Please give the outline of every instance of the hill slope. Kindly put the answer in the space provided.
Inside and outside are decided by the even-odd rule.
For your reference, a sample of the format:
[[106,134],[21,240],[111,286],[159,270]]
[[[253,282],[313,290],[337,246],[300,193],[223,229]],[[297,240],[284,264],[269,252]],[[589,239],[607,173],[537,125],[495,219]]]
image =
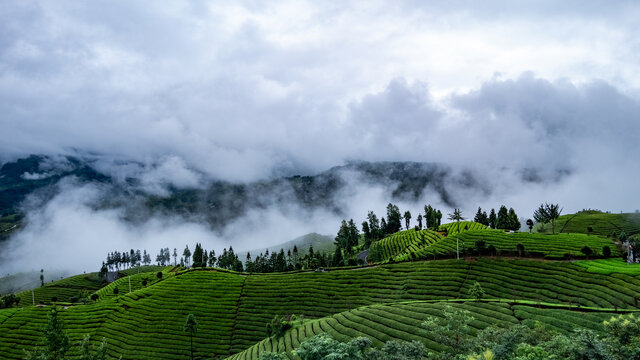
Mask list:
[[[614,233],[620,234],[623,230],[629,235],[640,233],[640,213],[621,213],[619,214],[605,213],[598,211],[582,211],[575,214],[561,215],[556,222],[556,233],[580,233],[597,235],[609,237]],[[545,224],[545,233],[552,233],[551,224]],[[540,229],[539,223],[535,228]],[[588,231],[590,227],[592,231]]]
[[[112,356],[125,355],[127,359],[174,359],[187,356],[189,336],[181,330],[186,316],[190,312],[196,315],[199,325],[194,340],[198,357],[227,356],[241,351],[264,339],[266,323],[278,314],[296,314],[311,318],[321,318],[362,306],[407,301],[443,300],[466,298],[474,281],[480,282],[487,293],[486,298],[515,299],[606,308],[637,308],[640,289],[640,276],[621,274],[604,275],[587,271],[585,267],[567,262],[553,262],[481,259],[473,262],[451,260],[392,264],[355,270],[245,275],[207,269],[182,271],[128,294],[106,294],[95,304],[74,306],[61,311],[72,340],[77,341],[87,332],[96,344],[102,336],[107,338]],[[0,352],[6,359],[22,359],[24,349],[31,349],[41,338],[40,328],[46,320],[47,308],[0,309]]]
[[438,343],[421,327],[421,323],[429,317],[441,317],[443,308],[445,304],[472,312],[474,319],[468,336],[474,336],[477,331],[492,325],[496,325],[501,327],[519,323],[530,324],[541,323],[548,329],[566,333],[577,327],[586,328],[602,332],[602,322],[619,313],[610,310],[589,312],[584,312],[576,308],[537,307],[533,304],[492,302],[410,302],[387,305],[376,305],[354,309],[317,320],[308,322],[302,326],[292,329],[279,338],[271,337],[262,341],[242,352],[227,358],[231,360],[250,360],[257,359],[259,354],[266,351],[284,353],[290,359],[296,359],[292,352],[304,339],[325,332],[342,341],[361,336],[370,338],[375,346],[382,346],[384,342],[391,340],[411,341],[416,340],[424,343],[429,351],[446,351],[446,347]]

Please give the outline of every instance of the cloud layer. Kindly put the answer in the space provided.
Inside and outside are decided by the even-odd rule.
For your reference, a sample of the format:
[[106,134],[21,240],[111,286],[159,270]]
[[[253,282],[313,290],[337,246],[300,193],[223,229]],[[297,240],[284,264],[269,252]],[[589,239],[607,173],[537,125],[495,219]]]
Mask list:
[[[95,167],[117,179],[136,178],[147,192],[163,195],[170,184],[180,188],[201,186],[212,178],[243,182],[283,175],[315,173],[351,160],[437,162],[472,171],[492,191],[478,194],[461,188],[454,196],[468,214],[477,206],[496,207],[506,202],[525,214],[542,201],[561,202],[569,212],[585,207],[633,211],[640,201],[635,180],[640,176],[638,135],[640,131],[640,33],[637,23],[640,7],[636,2],[537,1],[533,2],[454,1],[443,4],[410,1],[384,2],[324,2],[302,1],[252,2],[166,1],[161,4],[139,1],[53,1],[27,1],[0,3],[0,162],[31,154],[82,154],[96,157]],[[54,238],[74,249],[83,249],[83,239],[97,236],[92,228],[108,234],[113,246],[161,245],[175,237],[204,242],[209,247],[264,236],[284,241],[310,231],[328,232],[335,220],[331,214],[315,213],[294,219],[281,210],[249,215],[228,229],[223,240],[198,225],[157,218],[136,229],[119,222],[119,210],[94,211],[87,201],[101,189],[70,186],[46,206],[30,214],[28,228],[12,246],[22,242],[47,254],[57,243],[41,244],[42,238]],[[364,187],[344,198],[348,216],[361,216],[369,209],[383,209],[387,194],[379,189]],[[264,230],[238,238],[229,235],[247,228]],[[405,208],[420,208],[419,204],[406,203]],[[43,174],[24,174],[25,178],[37,178]]]
[[[614,7],[602,2],[585,6],[580,2],[520,4],[457,2],[441,6],[399,1],[396,5],[312,2],[224,3],[172,1],[162,5],[125,1],[91,3],[29,1],[3,4],[0,13],[0,124],[5,132],[0,146],[6,156],[33,153],[67,153],[81,150],[145,162],[161,162],[171,158],[216,177],[232,180],[252,180],[280,172],[324,170],[347,159],[470,162],[479,154],[501,165],[521,165],[511,157],[500,155],[510,148],[523,148],[531,161],[548,164],[551,155],[563,150],[562,129],[575,129],[588,121],[608,121],[610,135],[627,129],[630,118],[637,114],[635,92],[640,86],[635,76],[639,69],[636,19],[640,9],[631,2]],[[587,127],[569,136],[580,141],[596,141]],[[453,137],[461,151],[442,149]],[[536,76],[520,74],[532,70]]]

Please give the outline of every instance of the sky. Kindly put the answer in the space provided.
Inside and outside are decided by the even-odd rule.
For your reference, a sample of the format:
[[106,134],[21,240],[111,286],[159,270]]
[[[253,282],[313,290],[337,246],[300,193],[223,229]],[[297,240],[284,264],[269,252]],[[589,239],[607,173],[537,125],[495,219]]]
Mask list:
[[[133,174],[153,188],[160,181],[188,188],[210,178],[239,182],[254,181],[280,175],[313,174],[352,160],[434,162],[476,170],[503,192],[483,201],[492,205],[507,201],[524,212],[543,200],[561,201],[571,212],[588,207],[617,211],[635,211],[640,198],[637,188],[640,123],[640,5],[632,1],[450,1],[445,3],[432,1],[235,1],[91,1],[26,1],[0,3],[0,160],[7,161],[29,154],[100,154],[106,171],[124,176]],[[364,195],[354,209],[378,206],[388,199],[368,203]],[[121,165],[132,160],[151,165],[138,169]],[[530,174],[540,181],[522,182],[522,173]],[[79,199],[72,185],[67,199]],[[469,200],[464,209],[472,212],[476,204]],[[131,229],[125,239],[144,229]],[[85,201],[71,207],[83,209]],[[112,215],[100,214],[100,221]],[[299,232],[312,229],[293,227]]]

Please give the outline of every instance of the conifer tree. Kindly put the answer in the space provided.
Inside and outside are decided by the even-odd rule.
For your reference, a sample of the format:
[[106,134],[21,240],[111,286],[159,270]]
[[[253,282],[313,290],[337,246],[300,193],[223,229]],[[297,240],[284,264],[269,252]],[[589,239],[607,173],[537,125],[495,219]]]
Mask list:
[[496,221],[496,228],[499,229],[510,229],[509,225],[509,220],[508,211],[506,207],[507,206],[502,205],[499,210],[498,213]]
[[405,211],[404,216],[405,222],[405,226],[406,230],[408,230],[410,226],[410,221],[412,216],[411,215],[410,211],[406,210],[408,211]]
[[490,212],[490,214],[488,218],[488,226],[493,229],[495,229],[496,228],[497,218],[495,210],[492,208]]

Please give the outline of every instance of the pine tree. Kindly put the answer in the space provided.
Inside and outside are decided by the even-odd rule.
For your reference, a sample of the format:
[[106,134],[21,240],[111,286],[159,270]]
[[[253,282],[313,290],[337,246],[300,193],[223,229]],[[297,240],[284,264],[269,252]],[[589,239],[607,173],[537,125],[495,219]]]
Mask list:
[[382,236],[381,231],[381,227],[379,221],[377,217],[373,211],[369,211],[367,217],[369,229],[370,232],[372,237],[371,241],[373,242],[378,240],[383,237]]
[[495,229],[496,228],[497,218],[495,210],[492,207],[488,220],[488,226],[493,229]]
[[401,222],[402,215],[400,213],[399,208],[395,205],[390,202],[387,206],[387,225],[386,234],[392,234],[401,230],[402,225]]
[[510,229],[514,231],[518,231],[520,229],[521,225],[520,221],[519,221],[518,217],[513,208],[510,208],[508,214]]
[[194,268],[197,267],[203,267],[204,265],[203,263],[202,265],[203,255],[203,251],[200,243],[196,243],[195,250],[194,248],[193,255],[193,261],[192,263]]
[[418,228],[420,231],[422,228],[422,221],[423,219],[422,214],[420,214],[417,216]]
[[185,260],[185,266],[189,267],[189,260],[191,256],[191,252],[188,247],[188,245],[187,244],[183,252],[184,262]]
[[507,206],[502,205],[499,210],[498,213],[496,221],[496,228],[499,229],[509,229],[509,220],[508,211],[506,207]]
[[364,237],[364,248],[367,249],[370,247],[372,240],[368,222],[364,221],[362,223],[362,230]]
[[351,218],[348,224],[348,240],[347,247],[346,249],[348,254],[353,254],[354,252],[354,248],[358,247],[359,242],[359,238],[360,234],[358,229],[353,220]]
[[474,222],[481,223],[482,223],[482,211],[481,207],[478,207],[478,209],[476,213],[474,218]]
[[410,221],[412,216],[411,215],[410,211],[406,210],[404,214],[405,224],[406,230],[408,230],[410,226]]
[[193,336],[197,331],[197,322],[195,317],[193,314],[189,314],[186,319],[183,329],[184,331],[189,333],[190,337],[190,348],[191,360],[193,360]]

